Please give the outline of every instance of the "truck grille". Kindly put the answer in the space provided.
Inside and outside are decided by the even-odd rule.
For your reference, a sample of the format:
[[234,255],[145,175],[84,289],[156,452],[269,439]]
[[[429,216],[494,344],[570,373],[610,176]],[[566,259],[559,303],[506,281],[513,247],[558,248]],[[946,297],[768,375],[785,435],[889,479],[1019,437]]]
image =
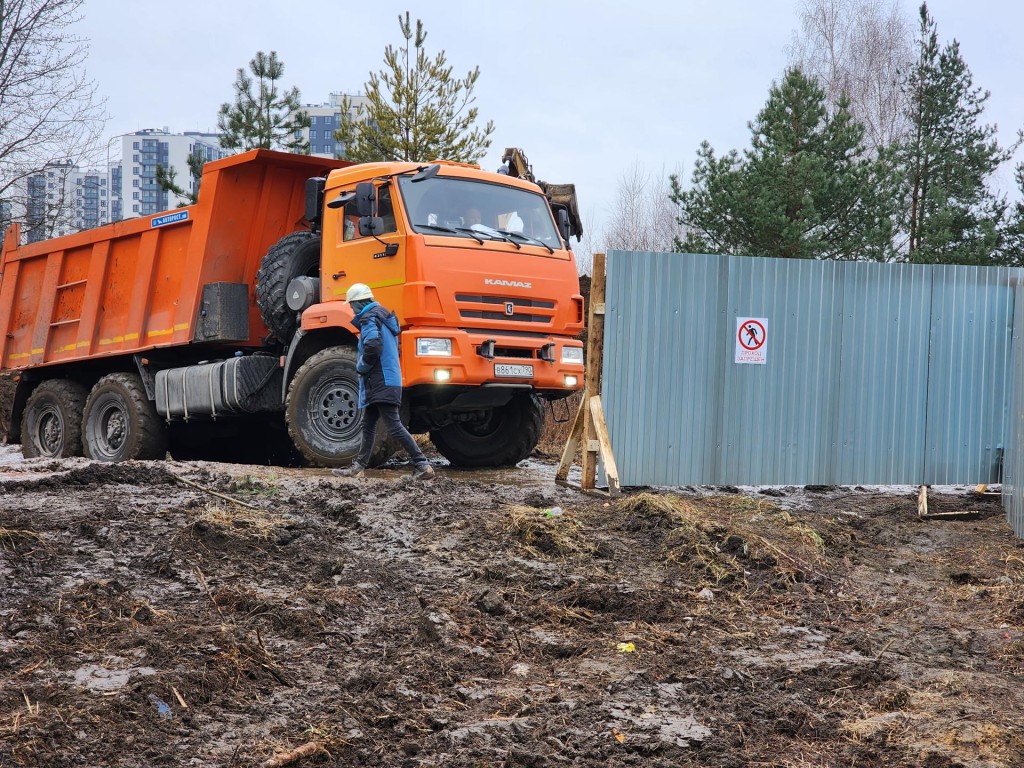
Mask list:
[[461,318],[480,319],[504,322],[523,322],[551,324],[556,304],[552,301],[532,299],[521,297],[509,297],[488,295],[456,294],[456,299]]

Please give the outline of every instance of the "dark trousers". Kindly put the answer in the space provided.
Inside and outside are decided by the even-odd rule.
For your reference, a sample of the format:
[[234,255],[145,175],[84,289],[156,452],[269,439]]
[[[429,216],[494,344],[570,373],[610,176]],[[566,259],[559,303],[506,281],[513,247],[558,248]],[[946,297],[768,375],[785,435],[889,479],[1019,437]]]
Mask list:
[[363,411],[363,418],[361,448],[357,462],[363,466],[369,466],[375,441],[378,418],[382,418],[391,438],[398,442],[409,456],[414,465],[418,466],[427,463],[427,459],[401,421],[397,405],[381,403],[369,403]]

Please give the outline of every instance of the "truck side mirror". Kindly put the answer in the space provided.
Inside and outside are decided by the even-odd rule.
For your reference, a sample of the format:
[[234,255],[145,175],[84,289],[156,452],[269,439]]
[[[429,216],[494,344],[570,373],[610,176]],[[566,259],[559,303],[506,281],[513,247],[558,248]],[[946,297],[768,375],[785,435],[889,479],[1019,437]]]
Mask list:
[[361,216],[358,221],[359,232],[360,236],[377,236],[384,233],[384,223],[382,217]]
[[360,217],[372,217],[376,212],[376,188],[372,182],[362,182],[356,185],[356,206],[357,212]]
[[570,232],[570,224],[568,212],[563,208],[558,208],[556,216],[558,229],[563,240],[567,245],[569,244]]

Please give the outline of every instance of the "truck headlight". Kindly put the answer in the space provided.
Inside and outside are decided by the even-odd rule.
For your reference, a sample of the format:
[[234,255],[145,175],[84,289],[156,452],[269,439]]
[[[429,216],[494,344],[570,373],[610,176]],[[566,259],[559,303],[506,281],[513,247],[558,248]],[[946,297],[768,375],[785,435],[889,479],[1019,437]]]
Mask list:
[[584,364],[584,358],[583,349],[580,347],[562,347],[561,363],[580,364]]
[[452,341],[448,338],[418,338],[416,341],[416,356],[441,356],[450,357],[452,354]]

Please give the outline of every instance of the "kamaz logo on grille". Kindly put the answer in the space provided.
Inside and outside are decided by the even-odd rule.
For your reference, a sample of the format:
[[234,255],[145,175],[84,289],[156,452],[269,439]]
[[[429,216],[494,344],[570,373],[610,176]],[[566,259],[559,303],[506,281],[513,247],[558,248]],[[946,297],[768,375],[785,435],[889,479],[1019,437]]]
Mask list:
[[499,279],[486,278],[483,283],[486,285],[492,286],[515,287],[528,289],[532,289],[532,283],[528,282],[514,281]]
[[508,316],[512,316],[514,313],[514,306],[513,302],[505,302],[505,314]]

